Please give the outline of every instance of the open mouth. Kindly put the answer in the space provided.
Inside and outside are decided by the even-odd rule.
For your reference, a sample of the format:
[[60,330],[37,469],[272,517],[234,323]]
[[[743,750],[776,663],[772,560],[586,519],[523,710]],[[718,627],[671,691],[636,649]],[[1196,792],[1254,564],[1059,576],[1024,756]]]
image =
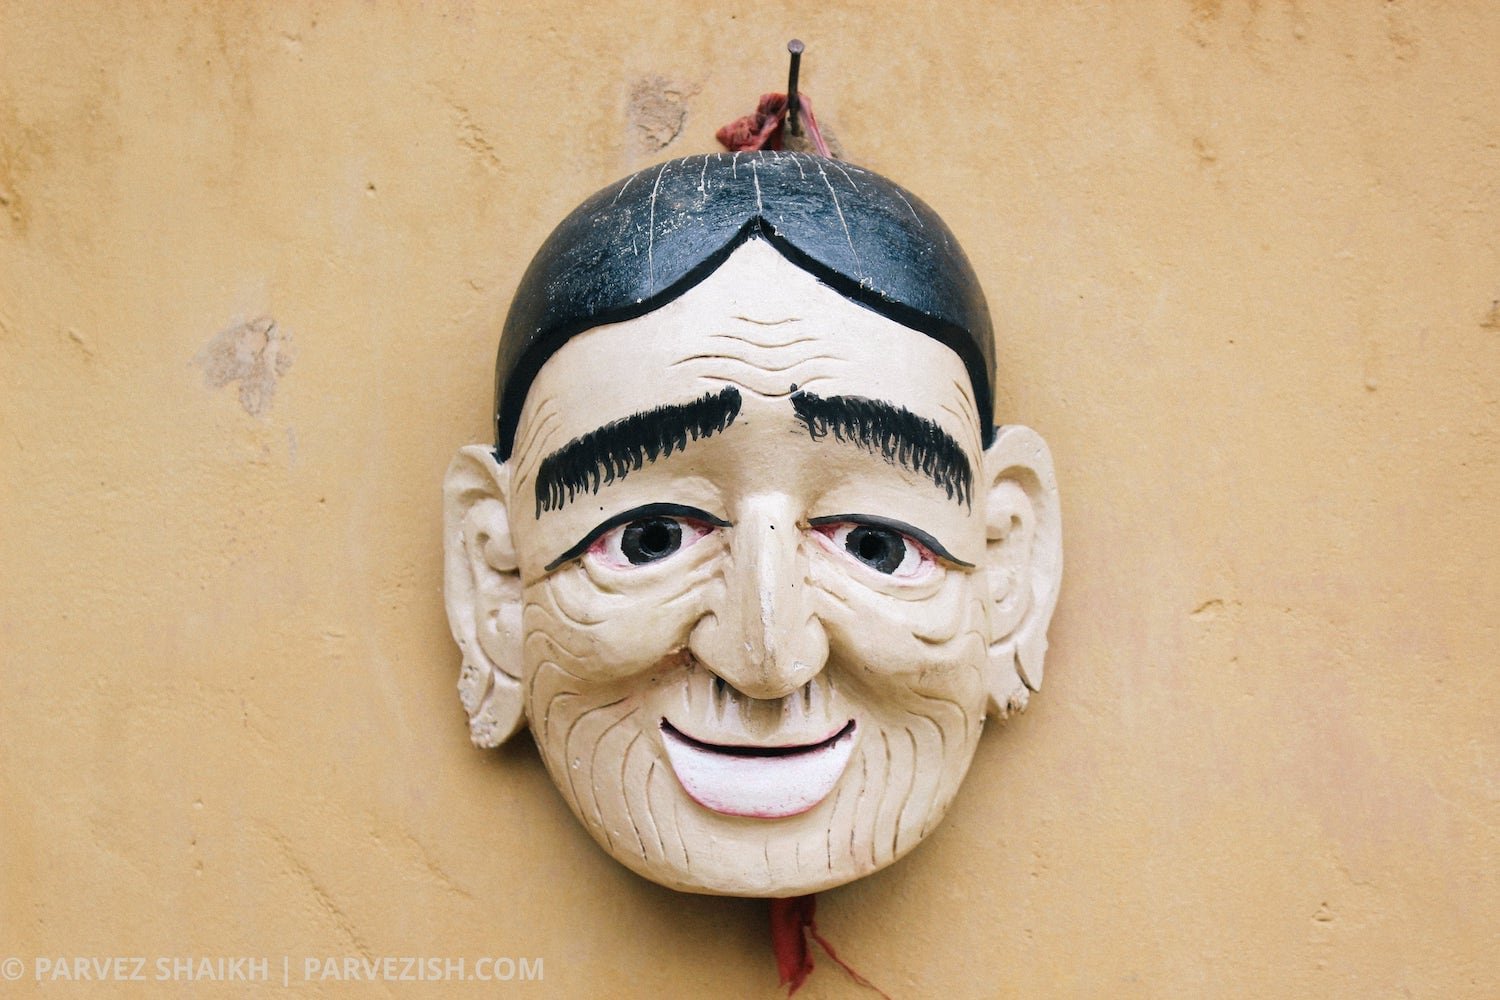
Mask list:
[[829,794],[844,771],[852,754],[856,724],[852,719],[831,736],[814,743],[783,746],[713,744],[688,736],[663,718],[661,728],[669,762],[681,785],[690,797],[704,807],[723,814],[756,818],[779,818],[793,816],[813,808]]

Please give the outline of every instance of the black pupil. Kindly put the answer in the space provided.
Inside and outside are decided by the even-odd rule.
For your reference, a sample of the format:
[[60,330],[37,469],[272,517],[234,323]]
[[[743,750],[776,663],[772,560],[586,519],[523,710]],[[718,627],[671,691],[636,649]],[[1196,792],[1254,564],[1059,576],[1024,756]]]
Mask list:
[[866,526],[858,526],[849,531],[845,541],[846,550],[863,562],[882,573],[891,574],[901,565],[906,553],[905,541],[899,533],[893,530]]
[[681,547],[682,531],[680,524],[673,520],[665,518],[647,518],[630,524],[625,528],[621,540],[621,551],[632,564],[638,565],[659,560],[671,554]]

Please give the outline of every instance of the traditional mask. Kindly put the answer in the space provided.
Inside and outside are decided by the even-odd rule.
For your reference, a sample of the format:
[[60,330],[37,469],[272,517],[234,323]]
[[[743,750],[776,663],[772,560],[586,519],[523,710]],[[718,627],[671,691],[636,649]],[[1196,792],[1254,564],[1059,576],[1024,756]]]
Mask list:
[[992,333],[982,292],[952,233],[925,204],[879,175],[817,156],[765,153],[689,157],[631,176],[584,203],[550,236],[523,279],[503,333],[497,369],[497,445],[462,448],[446,476],[446,602],[464,660],[459,689],[476,744],[493,747],[527,725],[567,805],[606,851],[644,877],[679,890],[750,896],[795,896],[846,883],[901,858],[936,827],[968,769],[987,711],[1004,716],[1037,688],[1062,565],[1057,494],[1048,450],[1031,430],[991,424]]

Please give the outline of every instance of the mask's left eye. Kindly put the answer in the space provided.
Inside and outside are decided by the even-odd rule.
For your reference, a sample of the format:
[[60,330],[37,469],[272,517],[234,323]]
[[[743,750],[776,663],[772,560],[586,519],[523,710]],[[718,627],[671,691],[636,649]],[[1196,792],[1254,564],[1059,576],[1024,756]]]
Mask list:
[[915,580],[926,576],[935,568],[932,552],[907,533],[885,525],[850,522],[833,522],[817,529],[829,539],[835,549],[882,574],[904,580]]
[[609,566],[623,568],[646,565],[666,559],[697,541],[711,530],[711,525],[681,517],[653,516],[629,522],[609,530],[599,537],[589,549],[589,554]]
[[889,577],[912,582],[928,578],[939,568],[939,560],[951,566],[972,569],[973,564],[957,558],[932,535],[913,526],[894,519],[871,515],[843,514],[810,518],[808,523],[832,550]]
[[551,572],[567,562],[585,555],[611,568],[629,569],[649,565],[669,558],[719,528],[730,527],[729,522],[697,508],[674,503],[651,503],[622,512],[601,523],[566,551],[546,565],[545,572]]

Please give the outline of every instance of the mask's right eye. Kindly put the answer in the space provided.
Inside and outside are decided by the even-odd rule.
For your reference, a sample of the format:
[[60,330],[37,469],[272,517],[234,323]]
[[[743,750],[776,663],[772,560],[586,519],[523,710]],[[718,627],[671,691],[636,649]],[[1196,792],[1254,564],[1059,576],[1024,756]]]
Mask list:
[[590,546],[588,553],[610,566],[620,568],[644,565],[665,559],[687,547],[712,530],[712,526],[701,521],[682,517],[667,517],[658,515],[633,521],[610,530],[601,536]]
[[571,560],[586,554],[612,569],[631,569],[662,561],[690,546],[717,528],[730,526],[729,522],[699,509],[671,503],[653,503],[634,508],[610,518],[590,531],[586,536],[545,567],[548,572]]

